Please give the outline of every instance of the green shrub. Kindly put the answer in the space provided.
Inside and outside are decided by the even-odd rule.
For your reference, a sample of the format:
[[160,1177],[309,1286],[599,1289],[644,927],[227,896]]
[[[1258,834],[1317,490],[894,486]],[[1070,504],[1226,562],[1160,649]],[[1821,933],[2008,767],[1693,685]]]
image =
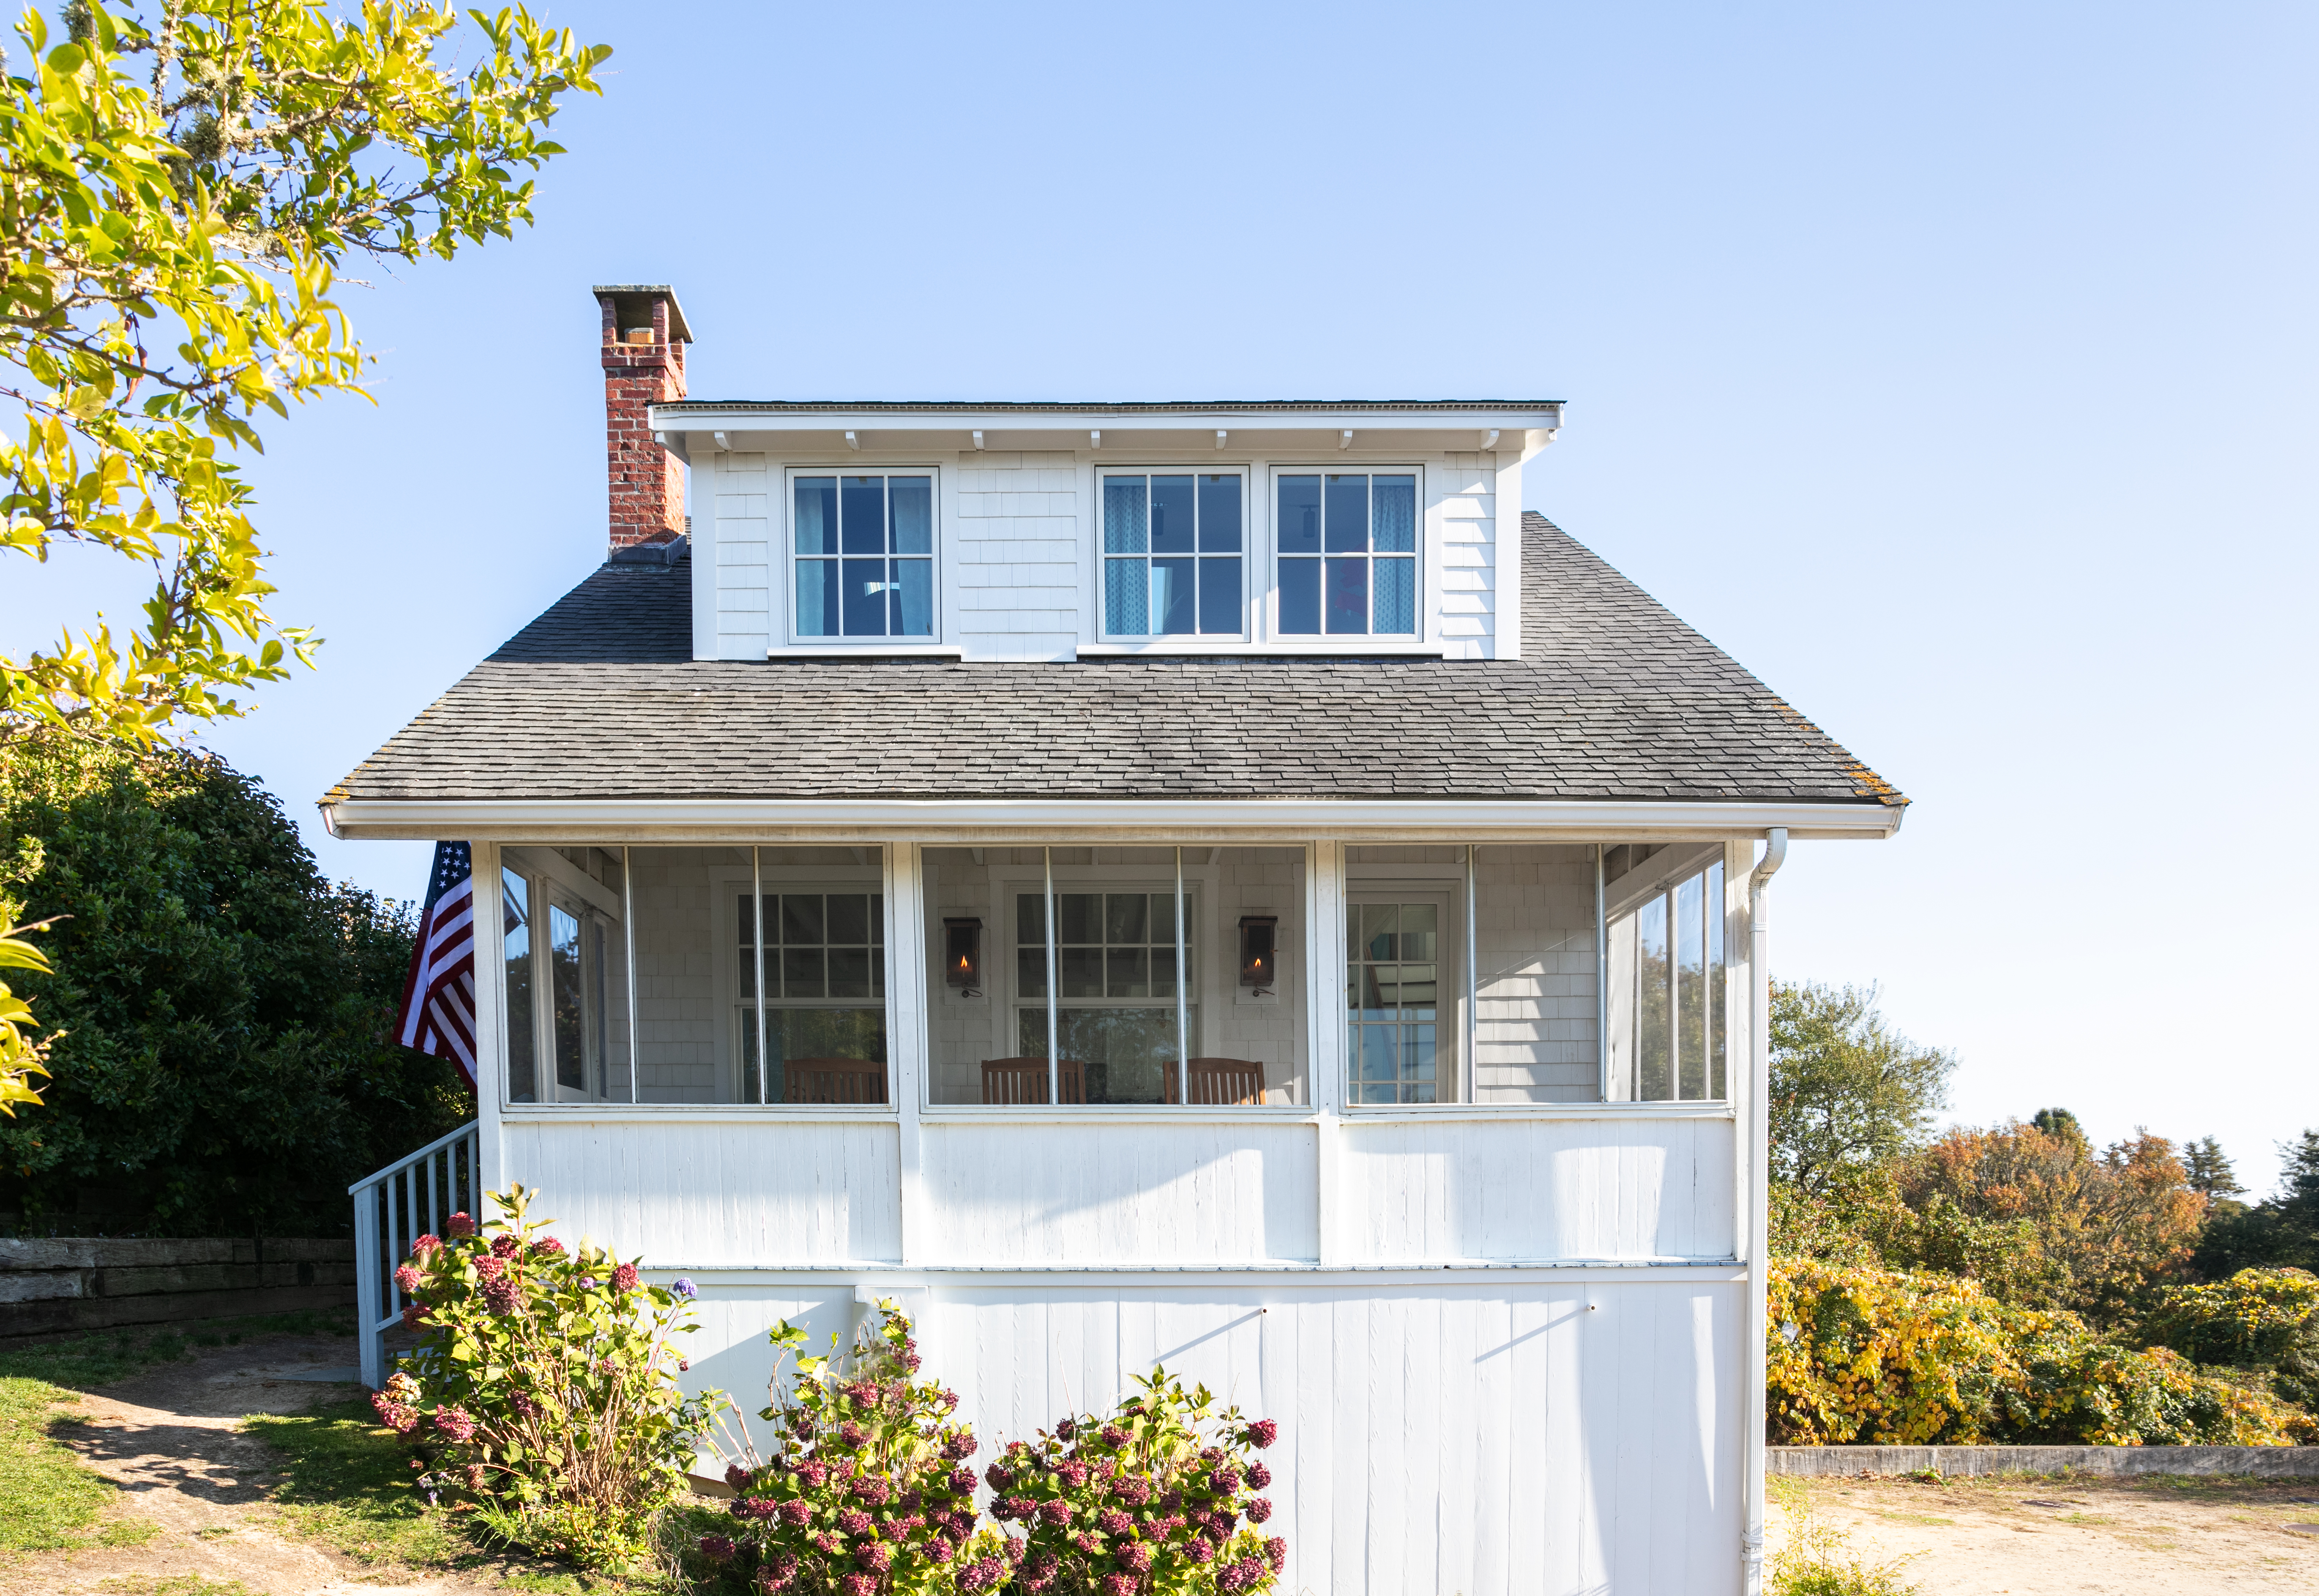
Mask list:
[[2141,1339],[2147,1344],[2169,1348],[2200,1365],[2224,1366],[2267,1375],[2269,1390],[2309,1411],[2319,1411],[2319,1277],[2299,1268],[2243,1268],[2220,1283],[2170,1289],[2143,1327]]
[[479,1522],[512,1544],[565,1555],[584,1566],[620,1566],[648,1555],[659,1517],[687,1487],[688,1467],[724,1401],[717,1393],[684,1400],[672,1375],[686,1367],[672,1339],[698,1327],[687,1315],[691,1285],[680,1279],[672,1290],[643,1285],[637,1266],[586,1246],[573,1255],[527,1214],[533,1194],[519,1185],[490,1199],[507,1217],[477,1231],[467,1214],[453,1214],[443,1240],[422,1234],[395,1279],[411,1302],[404,1321],[422,1332],[416,1350],[373,1402],[383,1422],[432,1449],[432,1465],[416,1482],[432,1501],[450,1497],[471,1505]]
[[412,948],[408,910],[324,879],[276,798],[215,758],[176,750],[142,756],[34,733],[0,744],[0,922],[65,916],[39,940],[54,969],[10,977],[53,1042],[42,1105],[0,1121],[0,1206],[41,1224],[71,1216],[76,1228],[187,1235],[335,1235],[348,1231],[347,1183],[471,1117],[473,1103],[451,1066],[387,1041]]
[[726,1474],[737,1494],[731,1507],[737,1535],[704,1537],[700,1550],[712,1564],[730,1563],[760,1591],[824,1596],[928,1595],[995,1588],[1011,1573],[999,1537],[976,1524],[973,1433],[950,1421],[959,1398],[936,1382],[912,1379],[920,1364],[907,1321],[886,1300],[879,1324],[864,1327],[847,1357],[799,1357],[790,1393],[781,1394],[781,1365],[804,1342],[804,1332],[783,1321],[769,1338],[782,1353],[772,1380],[771,1402],[759,1415],[771,1423],[781,1449],[768,1461],[748,1446]]
[[1969,1280],[1775,1259],[1769,1294],[1768,1429],[1779,1444],[2197,1444],[2283,1445],[2319,1441],[2319,1422],[2265,1393],[2202,1374],[2187,1359],[2168,1349],[2135,1350],[2102,1339],[2076,1314],[2013,1307],[1992,1299]]

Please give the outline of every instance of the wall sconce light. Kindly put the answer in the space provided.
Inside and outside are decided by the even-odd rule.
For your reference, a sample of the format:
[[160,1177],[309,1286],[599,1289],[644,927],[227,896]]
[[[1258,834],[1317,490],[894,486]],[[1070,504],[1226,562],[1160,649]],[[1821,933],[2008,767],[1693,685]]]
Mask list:
[[980,949],[982,921],[978,917],[945,917],[945,983],[963,996],[977,997],[981,996]]
[[1277,951],[1276,939],[1277,915],[1243,915],[1240,920],[1240,985],[1268,993],[1277,986]]

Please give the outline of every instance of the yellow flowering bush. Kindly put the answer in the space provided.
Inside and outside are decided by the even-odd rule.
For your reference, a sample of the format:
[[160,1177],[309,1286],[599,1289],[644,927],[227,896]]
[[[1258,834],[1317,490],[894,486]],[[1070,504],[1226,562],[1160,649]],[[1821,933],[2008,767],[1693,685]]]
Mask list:
[[2319,1444],[2319,1422],[2262,1393],[2213,1377],[2167,1348],[2137,1351],[2104,1340],[2075,1313],[2008,1307],[1963,1278],[1776,1259],[1770,1279],[1767,1427],[1775,1444],[2209,1444],[2269,1445]]

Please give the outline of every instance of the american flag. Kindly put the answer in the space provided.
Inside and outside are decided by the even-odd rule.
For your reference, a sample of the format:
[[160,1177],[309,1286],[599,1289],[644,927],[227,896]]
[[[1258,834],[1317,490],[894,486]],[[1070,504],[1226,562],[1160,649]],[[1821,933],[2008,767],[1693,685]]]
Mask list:
[[474,904],[471,845],[465,843],[438,842],[396,1032],[400,1044],[447,1059],[456,1065],[471,1089],[474,1088],[475,1014]]

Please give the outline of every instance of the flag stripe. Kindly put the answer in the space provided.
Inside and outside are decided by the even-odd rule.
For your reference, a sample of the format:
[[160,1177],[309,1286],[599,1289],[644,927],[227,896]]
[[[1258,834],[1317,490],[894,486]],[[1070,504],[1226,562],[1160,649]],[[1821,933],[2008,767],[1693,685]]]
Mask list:
[[452,1061],[473,1090],[475,1085],[476,1037],[472,850],[466,843],[439,843],[394,1036],[400,1044]]

